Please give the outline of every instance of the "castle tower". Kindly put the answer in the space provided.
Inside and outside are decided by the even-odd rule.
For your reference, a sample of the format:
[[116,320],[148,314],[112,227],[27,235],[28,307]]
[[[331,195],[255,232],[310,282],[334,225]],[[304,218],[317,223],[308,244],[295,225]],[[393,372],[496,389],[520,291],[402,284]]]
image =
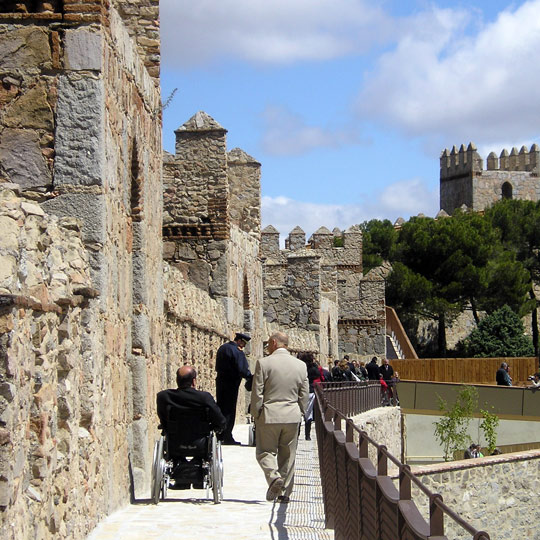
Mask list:
[[476,211],[482,210],[492,205],[502,198],[516,198],[536,201],[540,199],[540,183],[538,179],[538,146],[534,144],[529,152],[525,145],[518,151],[515,146],[509,153],[507,149],[502,150],[498,158],[493,151],[487,156],[486,170],[483,170],[482,159],[478,154],[475,146],[471,142],[465,151],[463,144],[457,152],[455,145],[450,152],[445,148],[441,154],[440,161],[440,208],[451,214],[454,210],[464,206]]

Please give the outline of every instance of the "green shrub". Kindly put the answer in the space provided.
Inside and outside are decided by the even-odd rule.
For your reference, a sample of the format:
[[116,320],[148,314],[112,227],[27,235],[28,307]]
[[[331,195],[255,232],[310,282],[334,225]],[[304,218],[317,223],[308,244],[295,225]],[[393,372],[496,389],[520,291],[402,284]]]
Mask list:
[[464,341],[463,346],[467,355],[471,357],[525,357],[534,355],[534,347],[531,339],[524,335],[524,328],[521,319],[506,305],[482,319],[478,325]]

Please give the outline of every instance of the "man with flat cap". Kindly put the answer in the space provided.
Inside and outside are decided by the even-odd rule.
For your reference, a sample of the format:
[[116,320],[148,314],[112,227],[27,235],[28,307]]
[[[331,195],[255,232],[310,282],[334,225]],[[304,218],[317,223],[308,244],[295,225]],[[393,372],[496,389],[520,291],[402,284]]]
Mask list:
[[216,370],[217,374],[216,383],[216,391],[217,403],[227,421],[227,425],[222,436],[222,443],[226,445],[236,445],[241,443],[234,440],[232,433],[235,421],[237,401],[240,383],[243,378],[251,380],[252,376],[249,365],[243,350],[249,340],[251,339],[249,335],[242,333],[236,333],[234,340],[228,342],[220,346],[217,352],[216,359]]

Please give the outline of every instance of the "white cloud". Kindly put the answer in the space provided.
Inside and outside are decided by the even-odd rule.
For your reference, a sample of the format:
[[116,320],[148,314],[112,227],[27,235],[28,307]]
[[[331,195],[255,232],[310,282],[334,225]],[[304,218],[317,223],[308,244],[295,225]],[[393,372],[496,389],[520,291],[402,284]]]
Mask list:
[[[360,115],[380,119],[410,135],[421,136],[445,133],[445,144],[458,144],[467,140],[488,142],[528,138],[539,134],[540,110],[536,99],[540,82],[536,51],[540,48],[540,0],[527,2],[514,11],[504,10],[493,23],[482,26],[478,20],[474,21],[463,11],[434,9],[411,20],[408,29],[401,37],[395,49],[382,56],[375,71],[370,75],[358,98]],[[475,36],[466,35],[462,30],[471,22],[477,23],[479,30]]]
[[284,106],[271,106],[266,108],[263,114],[264,126],[264,133],[262,141],[263,150],[269,154],[278,155],[297,155],[316,148],[336,148],[349,144],[357,143],[361,140],[357,126],[349,126],[341,127],[327,126],[323,127],[311,125],[307,125],[302,117],[291,112]]
[[288,63],[300,60],[324,60],[363,50],[391,33],[381,9],[363,0],[160,0],[161,30],[165,64],[183,66],[218,59],[224,56],[231,56],[250,61],[276,63]]
[[439,210],[438,187],[434,190],[430,189],[418,179],[411,179],[398,182],[387,186],[372,199],[356,204],[320,204],[293,200],[284,196],[272,197],[262,196],[262,216],[263,226],[272,225],[280,231],[282,241],[297,224],[306,232],[306,239],[321,226],[325,226],[331,230],[336,227],[343,230],[355,224],[372,219],[390,219],[393,223],[399,216],[407,219],[411,216],[421,213],[434,217]]

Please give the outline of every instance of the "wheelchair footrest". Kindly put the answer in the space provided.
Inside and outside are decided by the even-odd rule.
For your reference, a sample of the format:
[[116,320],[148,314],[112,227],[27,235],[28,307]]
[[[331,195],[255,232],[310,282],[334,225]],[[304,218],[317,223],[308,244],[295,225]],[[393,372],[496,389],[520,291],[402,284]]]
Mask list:
[[184,483],[188,484],[195,483],[202,483],[205,475],[205,472],[200,462],[197,463],[189,462],[176,463],[172,471],[171,476],[177,483]]

